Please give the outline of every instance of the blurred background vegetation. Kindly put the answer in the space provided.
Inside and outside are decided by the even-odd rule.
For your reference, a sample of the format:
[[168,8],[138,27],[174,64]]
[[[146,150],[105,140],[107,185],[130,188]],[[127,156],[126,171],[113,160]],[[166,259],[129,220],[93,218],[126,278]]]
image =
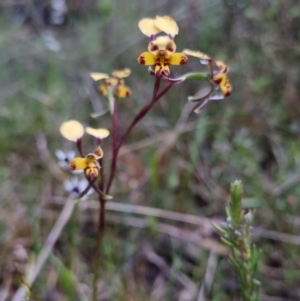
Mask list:
[[[300,222],[300,172],[300,118],[299,94],[300,86],[300,8],[298,0],[240,0],[124,1],[110,0],[3,0],[0,4],[0,192],[0,301],[10,300],[19,285],[19,276],[12,261],[24,259],[34,260],[59,214],[67,197],[62,180],[71,176],[59,169],[54,153],[56,149],[72,150],[73,145],[64,142],[58,131],[61,122],[72,118],[93,126],[111,128],[109,115],[94,120],[89,114],[107,107],[89,76],[89,72],[107,72],[128,67],[133,71],[126,83],[134,90],[131,99],[119,101],[122,130],[151,96],[153,84],[146,67],[137,64],[136,58],[146,49],[148,42],[136,25],[141,18],[170,14],[178,23],[180,31],[176,39],[178,51],[188,48],[201,51],[228,63],[231,69],[229,77],[233,87],[233,95],[224,101],[211,102],[200,116],[192,113],[192,107],[187,102],[187,96],[195,94],[202,84],[194,80],[174,86],[132,133],[121,153],[118,173],[112,192],[117,209],[108,212],[108,222],[102,253],[101,280],[99,284],[99,300],[240,300],[237,280],[227,261],[228,251],[220,242],[208,219],[193,223],[190,215],[224,220],[224,208],[229,198],[230,183],[237,178],[244,183],[244,207],[257,208],[253,233],[255,242],[263,252],[258,276],[263,286],[262,300],[300,300],[299,232]],[[51,301],[82,300],[91,294],[92,268],[96,222],[95,200],[82,203],[77,216],[76,235],[77,246],[74,270],[69,270],[70,242],[75,235],[69,223],[61,234],[50,257],[33,286],[35,299]],[[190,58],[188,65],[172,68],[174,77],[188,70],[202,70],[199,62]],[[179,213],[177,221],[153,215],[148,206]],[[118,209],[122,203],[134,205],[130,211]],[[142,215],[132,212],[141,205],[147,206]],[[92,139],[85,137],[85,147],[93,146]],[[108,138],[103,145],[109,154],[110,142]],[[76,289],[70,279],[73,273],[76,277]],[[108,154],[104,168],[108,168],[110,163]]]

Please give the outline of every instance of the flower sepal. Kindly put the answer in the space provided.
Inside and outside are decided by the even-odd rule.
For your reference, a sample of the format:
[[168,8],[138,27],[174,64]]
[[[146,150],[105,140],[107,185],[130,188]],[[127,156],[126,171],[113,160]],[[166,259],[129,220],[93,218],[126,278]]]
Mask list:
[[189,96],[188,99],[189,102],[202,102],[194,111],[195,113],[200,114],[205,107],[210,101],[215,100],[221,100],[225,98],[224,96],[219,89],[215,89],[212,84],[208,87],[205,87],[203,88],[197,93],[193,96]]
[[[173,83],[175,84],[180,83],[187,79],[192,79],[196,80],[209,81],[209,76],[207,73],[195,72],[189,72],[191,73],[187,73],[175,78],[171,78],[166,76],[162,76],[162,79],[168,82]],[[153,71],[150,66],[149,71],[149,72],[151,75],[155,75],[154,71]]]
[[210,75],[204,72],[190,72],[185,74],[184,74],[180,77],[184,77],[184,79],[190,79],[197,80],[208,81],[210,79]]
[[198,102],[203,101],[210,97],[213,92],[213,86],[211,85],[207,87],[205,87],[203,88],[194,95],[192,96],[188,96],[188,101],[191,102]]

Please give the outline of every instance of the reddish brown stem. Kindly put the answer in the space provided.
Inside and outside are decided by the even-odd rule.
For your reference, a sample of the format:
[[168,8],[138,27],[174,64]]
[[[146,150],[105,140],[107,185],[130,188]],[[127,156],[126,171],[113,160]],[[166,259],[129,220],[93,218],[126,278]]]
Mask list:
[[80,155],[81,155],[82,159],[84,156],[82,149],[82,138],[81,138],[76,141],[76,145]]
[[110,175],[106,189],[105,193],[108,194],[110,190],[112,182],[114,178],[116,170],[117,164],[117,159],[120,148],[128,137],[131,131],[134,127],[150,110],[157,101],[173,86],[173,83],[169,83],[166,87],[163,88],[161,92],[157,93],[159,88],[160,80],[160,78],[157,78],[154,86],[153,95],[154,95],[152,99],[146,104],[136,116],[120,140],[115,151],[113,155],[111,169]]
[[98,293],[97,284],[99,277],[100,255],[101,257],[101,244],[103,236],[105,229],[105,201],[99,194],[99,203],[100,207],[99,209],[98,226],[97,233],[96,248],[94,260],[94,268],[93,289],[93,296],[92,301],[97,301],[97,295]]

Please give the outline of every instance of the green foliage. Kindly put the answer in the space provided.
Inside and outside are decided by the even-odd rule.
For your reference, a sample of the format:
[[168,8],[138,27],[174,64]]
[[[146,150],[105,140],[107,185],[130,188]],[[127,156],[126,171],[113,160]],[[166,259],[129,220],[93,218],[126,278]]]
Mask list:
[[228,207],[226,207],[227,220],[225,225],[223,227],[215,226],[222,234],[221,240],[231,248],[231,254],[229,260],[232,267],[236,273],[239,280],[241,293],[244,301],[259,301],[261,283],[256,278],[260,252],[252,242],[251,235],[251,226],[253,219],[253,213],[251,210],[246,213],[242,208],[242,201],[243,187],[240,181],[237,180],[231,184],[231,200]]
[[[67,21],[61,25],[52,25],[46,19],[48,6],[44,2],[13,5],[2,5],[0,16],[0,199],[1,293],[13,273],[8,265],[15,244],[22,244],[29,253],[33,250],[39,251],[60,212],[66,196],[61,179],[48,166],[56,160],[54,151],[59,148],[68,150],[72,147],[58,135],[59,123],[71,117],[101,127],[111,125],[108,116],[87,120],[89,114],[107,107],[107,102],[99,96],[87,73],[94,71],[107,71],[125,67],[133,69],[127,85],[133,89],[133,98],[120,102],[121,127],[125,126],[150,97],[154,79],[135,61],[139,54],[147,48],[148,40],[138,31],[137,24],[140,17],[169,14],[179,22],[180,33],[176,39],[178,52],[187,47],[207,53],[228,63],[233,92],[231,97],[223,101],[210,102],[200,116],[192,114],[181,122],[184,129],[173,145],[166,148],[166,136],[171,135],[189,95],[194,95],[202,86],[201,82],[194,80],[175,86],[153,109],[128,140],[128,151],[122,158],[114,191],[114,201],[158,208],[203,217],[223,217],[223,206],[228,185],[236,178],[243,180],[245,197],[242,201],[242,208],[257,208],[253,227],[290,234],[290,244],[278,237],[258,235],[255,242],[262,251],[264,273],[259,276],[267,299],[285,296],[290,299],[298,299],[299,267],[299,248],[293,244],[300,231],[296,216],[300,215],[299,162],[300,154],[299,91],[299,5],[297,0],[285,1],[170,1],[100,1],[68,2]],[[169,265],[179,262],[177,273],[188,277],[197,288],[204,277],[208,248],[199,244],[195,253],[195,227],[184,223],[170,222],[176,229],[187,231],[184,236],[191,240],[165,246],[172,239],[169,234],[159,232],[159,223],[169,223],[163,219],[149,218],[150,227],[144,230],[134,218],[144,219],[143,215],[115,212],[108,224],[104,251],[103,286],[110,288],[111,300],[145,300],[141,295],[150,297],[156,280],[162,271],[145,261],[139,261],[141,245],[149,242]],[[91,285],[92,262],[96,219],[94,209],[83,207],[78,214],[78,241],[74,272],[82,288],[88,289]],[[210,296],[212,300],[234,300],[237,284],[221,253]],[[60,270],[51,260],[37,281],[39,299],[43,300],[45,291],[57,293],[62,300],[67,295],[63,285],[68,283],[68,276],[55,283]],[[159,300],[176,300],[182,288],[180,283],[168,281],[170,275],[164,274],[161,291],[167,292]],[[68,267],[70,241],[62,235],[54,250],[64,265]],[[174,77],[191,71],[200,72],[206,70],[195,58],[187,65],[174,70]],[[48,29],[60,46],[60,51],[52,51],[43,36]],[[39,148],[40,137],[45,137],[50,157],[45,157]],[[201,228],[199,232],[215,242],[215,237]],[[161,149],[167,149],[162,157],[156,157]],[[116,278],[120,280],[118,285],[112,286]],[[93,147],[91,138],[86,140]],[[163,139],[157,138],[164,133]]]

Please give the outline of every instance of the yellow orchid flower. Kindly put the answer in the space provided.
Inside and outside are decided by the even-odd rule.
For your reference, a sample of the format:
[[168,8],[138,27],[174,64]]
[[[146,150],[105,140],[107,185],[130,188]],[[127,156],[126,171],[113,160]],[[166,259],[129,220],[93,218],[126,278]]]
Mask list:
[[77,157],[72,160],[69,165],[71,170],[84,170],[87,177],[90,178],[94,178],[98,177],[100,168],[101,168],[99,164],[98,160],[102,158],[104,153],[102,149],[99,145],[98,147],[94,152],[89,154],[85,157],[83,158]]
[[230,96],[232,91],[232,87],[228,78],[227,77],[228,71],[229,73],[229,68],[224,62],[220,61],[215,61],[216,67],[217,65],[217,70],[213,72],[211,80],[216,84],[218,85],[224,97],[226,97]]
[[186,49],[182,52],[189,56],[191,56],[199,58],[201,63],[206,64],[208,64],[211,74],[211,78],[210,78],[212,82],[219,86],[221,92],[224,97],[228,97],[231,93],[232,89],[232,87],[228,78],[227,79],[227,75],[229,71],[229,67],[223,62],[219,60],[214,61],[212,58],[205,54],[199,51],[195,51],[187,49]]
[[[160,77],[162,76],[169,77],[170,73],[170,65],[181,65],[187,63],[188,59],[184,53],[175,53],[176,45],[173,39],[178,33],[178,28],[177,24],[171,17],[167,16],[162,17],[158,16],[154,19],[142,19],[138,25],[140,29],[144,34],[150,38],[150,42],[148,46],[148,52],[143,52],[138,58],[138,63],[142,65],[150,66],[154,66],[154,72],[156,77]],[[156,37],[156,34],[162,31],[168,35],[166,36],[160,36]]]
[[131,70],[128,68],[126,68],[122,70],[114,70],[112,73],[112,77],[109,77],[109,75],[104,73],[90,73],[91,78],[96,81],[101,80],[103,80],[104,84],[99,86],[98,90],[102,95],[107,96],[108,94],[108,89],[113,89],[114,93],[115,96],[119,98],[124,98],[128,97],[132,94],[130,88],[126,86],[125,85],[123,78],[127,77],[131,74]]

